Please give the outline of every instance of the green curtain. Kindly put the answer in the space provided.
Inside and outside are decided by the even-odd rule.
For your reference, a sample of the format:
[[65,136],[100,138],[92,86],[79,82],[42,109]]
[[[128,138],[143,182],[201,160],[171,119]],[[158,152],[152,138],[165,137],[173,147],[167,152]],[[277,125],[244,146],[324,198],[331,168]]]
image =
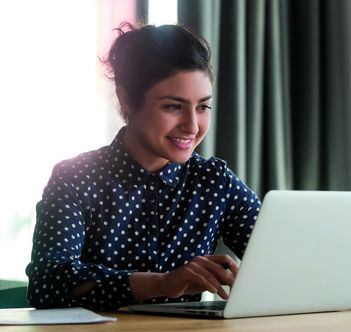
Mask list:
[[135,5],[136,3],[136,21],[140,23],[141,24],[147,24],[148,20],[148,11],[149,1],[147,0],[136,0]]
[[351,76],[350,56],[351,46],[351,2],[347,0],[202,0],[178,0],[179,23],[193,27],[208,39],[213,48],[213,66],[217,75],[214,88],[214,100],[212,128],[198,151],[206,157],[215,155],[228,161],[229,166],[261,196],[271,189],[351,190],[351,135],[349,129],[351,125],[351,96],[349,92]]

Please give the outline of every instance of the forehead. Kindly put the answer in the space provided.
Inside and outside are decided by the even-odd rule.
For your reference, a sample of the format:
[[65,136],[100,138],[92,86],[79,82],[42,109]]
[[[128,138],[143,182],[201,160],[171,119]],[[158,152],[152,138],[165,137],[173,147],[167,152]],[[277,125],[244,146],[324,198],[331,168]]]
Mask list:
[[180,71],[166,79],[159,82],[150,88],[146,93],[146,99],[157,99],[161,98],[165,96],[175,96],[183,98],[189,100],[198,100],[205,97],[212,95],[212,84],[211,80],[209,76],[206,72],[202,71]]

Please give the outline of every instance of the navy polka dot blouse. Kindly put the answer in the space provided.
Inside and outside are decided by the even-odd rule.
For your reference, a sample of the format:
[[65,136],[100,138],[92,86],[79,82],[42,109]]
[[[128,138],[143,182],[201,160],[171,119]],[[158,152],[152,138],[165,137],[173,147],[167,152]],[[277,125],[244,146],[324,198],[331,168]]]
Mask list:
[[[38,308],[81,306],[95,310],[115,310],[122,306],[134,303],[127,278],[134,271],[168,272],[175,269],[199,255],[210,255],[214,253],[219,237],[240,258],[243,253],[260,208],[260,201],[254,193],[228,169],[225,162],[217,158],[204,159],[196,153],[183,165],[170,162],[159,173],[151,173],[145,170],[122,149],[122,129],[112,144],[62,162],[55,166],[50,179],[44,191],[42,199],[37,205],[37,222],[34,230],[32,256],[31,261],[26,270],[29,279],[28,298],[31,305]],[[93,279],[97,285],[83,297],[72,299],[68,291],[85,279]],[[163,296],[149,301],[157,302],[200,300],[200,293],[171,300]]]

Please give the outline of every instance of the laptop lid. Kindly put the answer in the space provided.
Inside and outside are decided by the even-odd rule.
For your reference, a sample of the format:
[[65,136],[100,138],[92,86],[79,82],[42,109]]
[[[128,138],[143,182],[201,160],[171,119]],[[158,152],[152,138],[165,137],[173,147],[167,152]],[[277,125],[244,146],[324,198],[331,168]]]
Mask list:
[[[221,315],[225,318],[246,317],[343,310],[351,307],[351,192],[313,191],[270,191],[265,197],[256,223],[240,266],[238,274],[223,312],[217,312],[213,315]],[[153,311],[166,307],[164,313],[191,314],[188,303],[185,309],[181,309],[182,304],[132,306],[132,310],[150,310],[150,306],[154,306]],[[193,311],[195,315],[200,315],[202,310],[197,303]],[[212,314],[205,310],[204,315]]]

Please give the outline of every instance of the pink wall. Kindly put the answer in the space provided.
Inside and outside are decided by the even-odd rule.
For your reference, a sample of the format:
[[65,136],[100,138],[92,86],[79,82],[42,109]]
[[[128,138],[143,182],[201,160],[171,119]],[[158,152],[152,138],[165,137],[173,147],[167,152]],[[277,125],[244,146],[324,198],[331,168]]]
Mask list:
[[97,1],[97,38],[98,52],[100,56],[106,54],[113,40],[117,37],[117,33],[112,30],[117,27],[118,27],[121,22],[127,21],[132,23],[136,22],[136,0],[104,0],[102,1]]

